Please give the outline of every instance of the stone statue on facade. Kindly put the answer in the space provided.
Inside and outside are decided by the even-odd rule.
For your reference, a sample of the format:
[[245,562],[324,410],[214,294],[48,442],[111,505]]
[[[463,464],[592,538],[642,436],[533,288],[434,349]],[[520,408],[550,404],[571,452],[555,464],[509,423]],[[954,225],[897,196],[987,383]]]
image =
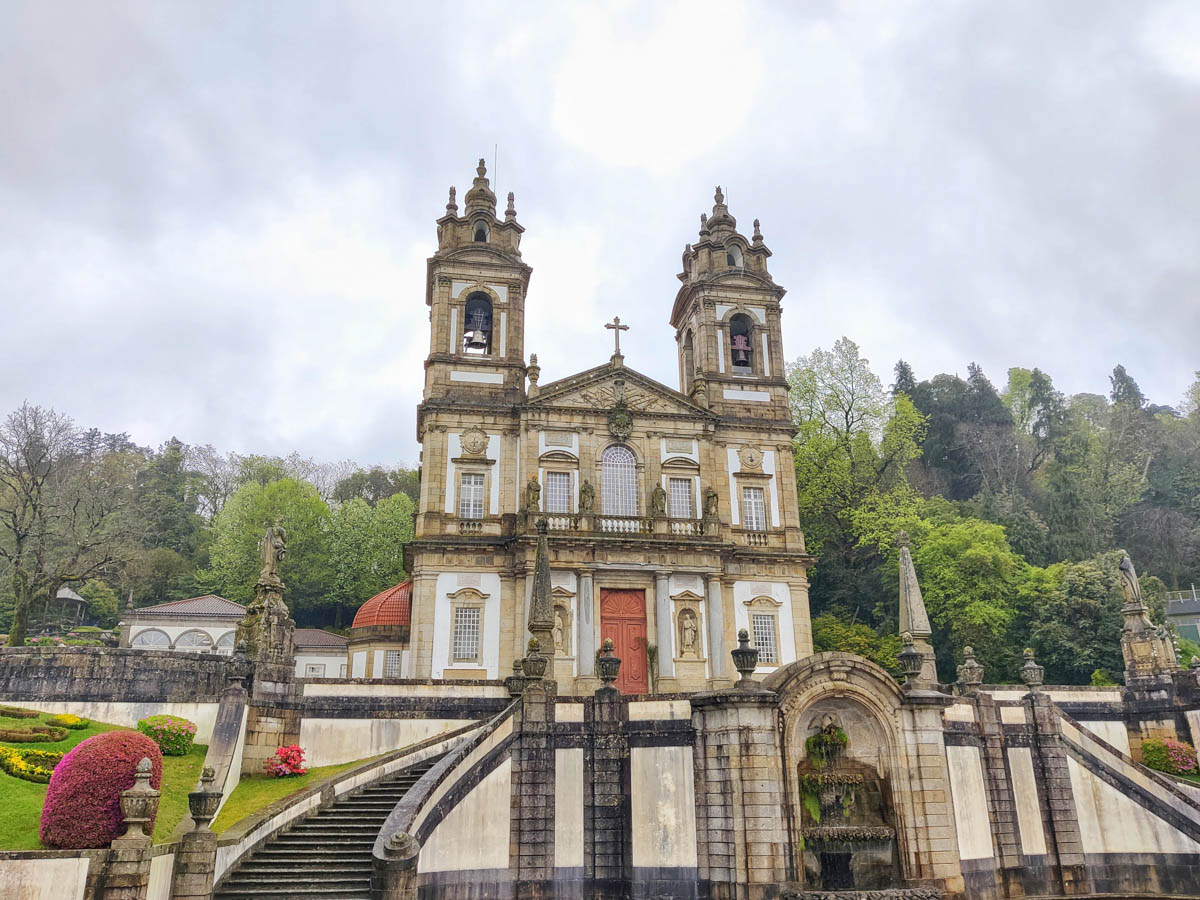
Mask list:
[[271,584],[282,583],[279,574],[279,568],[286,553],[286,534],[282,526],[277,525],[268,527],[260,546],[260,557],[262,564],[262,568],[259,574],[259,581]]
[[716,520],[718,513],[719,498],[715,489],[711,485],[705,488],[703,499],[703,517],[707,520]]
[[1126,684],[1130,685],[1140,678],[1165,676],[1178,668],[1176,653],[1170,636],[1163,626],[1155,627],[1149,618],[1148,610],[1144,603],[1136,571],[1130,558],[1125,554],[1118,566],[1118,574],[1126,601],[1121,610],[1124,620],[1121,643],[1126,672]]
[[666,493],[661,484],[657,484],[652,490],[650,500],[651,514],[654,516],[661,516],[665,514],[666,508]]
[[698,625],[695,613],[688,609],[684,609],[679,615],[680,645],[680,657],[698,657]]
[[248,656],[257,662],[288,669],[294,665],[294,649],[293,636],[295,624],[283,599],[284,585],[279,575],[279,567],[286,554],[286,531],[277,524],[267,528],[260,546],[260,558],[262,565],[255,587],[255,596],[237,627],[236,644],[244,646]]
[[526,501],[525,506],[528,511],[536,511],[540,510],[540,499],[541,487],[536,476],[531,476],[526,487]]
[[579,495],[579,511],[582,513],[592,513],[595,501],[595,490],[590,481],[585,479],[580,486]]

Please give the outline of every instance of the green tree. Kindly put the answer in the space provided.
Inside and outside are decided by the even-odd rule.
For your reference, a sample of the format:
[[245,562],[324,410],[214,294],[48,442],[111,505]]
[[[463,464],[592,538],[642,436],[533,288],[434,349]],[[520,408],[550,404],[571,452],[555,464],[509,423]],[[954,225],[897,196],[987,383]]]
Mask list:
[[333,561],[333,582],[331,596],[336,605],[335,625],[340,626],[345,616],[375,594],[404,580],[403,548],[413,537],[413,504],[406,494],[398,493],[382,499],[373,507],[358,497],[340,505],[333,513],[330,537],[331,556]]
[[812,633],[815,652],[837,651],[853,653],[874,661],[893,674],[898,674],[897,655],[903,646],[898,634],[880,634],[864,623],[848,623],[830,612],[812,618]]
[[233,493],[214,521],[214,538],[210,553],[210,567],[197,575],[202,587],[237,602],[248,603],[252,598],[260,564],[259,547],[266,528],[277,523],[283,526],[287,535],[287,553],[279,572],[286,586],[285,599],[298,623],[321,624],[331,619],[334,605],[329,595],[333,579],[329,552],[330,510],[313,485],[288,478],[264,484],[251,480]]
[[90,622],[108,630],[117,624],[119,600],[115,591],[103,581],[98,579],[90,579],[77,591],[88,603],[88,615]]

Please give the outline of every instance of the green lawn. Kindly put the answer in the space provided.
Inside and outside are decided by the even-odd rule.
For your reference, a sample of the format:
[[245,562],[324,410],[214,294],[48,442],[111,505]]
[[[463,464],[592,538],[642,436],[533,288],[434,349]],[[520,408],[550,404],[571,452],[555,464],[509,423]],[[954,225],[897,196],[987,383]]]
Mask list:
[[216,832],[225,831],[244,818],[272,803],[304,789],[316,781],[362,763],[364,759],[341,764],[308,769],[305,775],[280,778],[257,774],[243,777],[228,799],[211,827]]
[[[39,837],[40,818],[47,786],[18,779],[0,770],[0,808],[5,812],[0,818],[0,850],[23,850],[44,849]],[[189,755],[181,757],[164,757],[160,807],[154,834],[156,841],[165,841],[187,811],[187,794],[195,787],[207,748],[202,745],[194,745]],[[40,749],[58,752],[66,752],[88,737],[104,732],[127,729],[108,723],[91,722],[86,729],[68,731],[67,737],[59,742],[15,743],[0,743],[4,746]],[[45,713],[34,719],[0,718],[0,728],[26,728],[36,724],[43,724],[50,715]]]

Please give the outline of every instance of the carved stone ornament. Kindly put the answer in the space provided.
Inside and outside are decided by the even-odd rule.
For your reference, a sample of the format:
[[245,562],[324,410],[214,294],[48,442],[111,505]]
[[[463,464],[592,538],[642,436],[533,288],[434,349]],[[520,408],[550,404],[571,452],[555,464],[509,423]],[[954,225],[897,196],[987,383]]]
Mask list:
[[489,438],[488,434],[478,427],[472,427],[463,432],[461,439],[461,445],[464,453],[471,456],[479,456],[483,455],[487,448],[489,442]]
[[631,436],[633,428],[633,417],[625,400],[619,400],[609,414],[608,423],[610,433],[619,440],[626,441]]
[[754,448],[742,448],[738,453],[743,470],[760,470],[763,457],[761,451]]

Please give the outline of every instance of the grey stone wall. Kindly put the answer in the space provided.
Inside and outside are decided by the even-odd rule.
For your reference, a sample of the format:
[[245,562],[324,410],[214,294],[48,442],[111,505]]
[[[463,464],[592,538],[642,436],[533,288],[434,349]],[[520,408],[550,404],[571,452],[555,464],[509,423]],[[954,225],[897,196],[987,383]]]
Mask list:
[[38,647],[0,648],[0,698],[11,701],[171,702],[217,702],[226,688],[232,659],[214,654],[90,647],[43,648]]

